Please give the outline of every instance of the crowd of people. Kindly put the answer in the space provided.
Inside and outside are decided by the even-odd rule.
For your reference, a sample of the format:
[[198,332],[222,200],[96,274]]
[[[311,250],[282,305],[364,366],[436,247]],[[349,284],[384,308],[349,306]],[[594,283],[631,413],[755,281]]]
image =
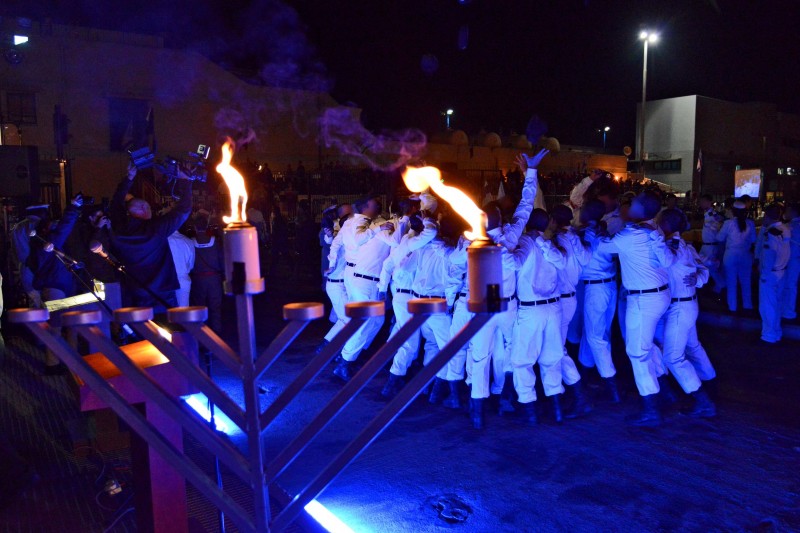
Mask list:
[[[742,199],[732,202],[730,213],[716,211],[709,195],[699,199],[704,212],[703,241],[700,251],[681,237],[691,224],[673,195],[663,195],[657,187],[622,193],[618,181],[599,169],[575,185],[567,201],[547,211],[536,207],[541,192],[536,168],[547,152],[531,157],[521,154],[517,162],[524,179],[517,205],[498,202],[485,204],[489,237],[503,250],[501,297],[507,306],[440,370],[428,393],[430,403],[456,409],[464,407],[462,390],[469,387],[469,411],[474,428],[483,428],[489,404],[501,415],[517,414],[517,419],[529,425],[538,423],[535,365],[553,418],[558,422],[590,413],[593,407],[582,384],[582,376],[597,372],[604,383],[607,400],[620,402],[611,343],[611,327],[616,314],[641,401],[641,410],[626,420],[635,427],[661,424],[663,402],[675,402],[667,376],[671,375],[693,402],[683,412],[692,417],[713,417],[716,413],[713,394],[716,372],[697,335],[698,292],[713,276],[715,291],[727,285],[729,302],[735,307],[737,279],[742,283],[744,303],[751,306],[748,280],[754,257],[758,260],[762,340],[772,343],[780,340],[780,317],[794,316],[800,248],[791,238],[792,230],[800,231],[800,212],[795,204],[786,211],[790,224],[783,223],[782,206],[768,205],[759,235]],[[422,353],[422,365],[427,364],[470,319],[467,246],[462,220],[431,193],[422,193],[398,202],[398,211],[384,219],[378,199],[366,197],[350,205],[333,206],[324,215],[320,238],[326,257],[326,289],[333,308],[333,326],[317,348],[319,353],[346,324],[345,303],[390,300],[395,315],[392,336],[411,318],[406,305],[411,298],[443,298],[450,312],[433,316],[397,351],[381,395],[389,400],[403,387],[411,365]],[[357,372],[359,355],[372,343],[385,317],[370,318],[341,349],[333,374],[346,382]],[[567,387],[572,393],[570,406],[562,399]]]

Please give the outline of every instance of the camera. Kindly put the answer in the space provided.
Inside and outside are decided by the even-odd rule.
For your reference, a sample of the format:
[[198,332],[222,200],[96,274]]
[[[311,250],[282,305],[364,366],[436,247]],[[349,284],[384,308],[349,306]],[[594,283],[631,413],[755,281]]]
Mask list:
[[180,159],[170,156],[166,156],[164,160],[155,163],[156,168],[163,173],[168,182],[177,178],[179,168],[183,170],[192,181],[206,182],[208,173],[208,170],[206,162],[210,153],[210,145],[199,144],[195,151],[187,153],[186,158]]
[[137,169],[137,170],[141,170],[152,167],[155,161],[155,157],[150,148],[148,147],[144,147],[142,148],[128,150],[132,162]]

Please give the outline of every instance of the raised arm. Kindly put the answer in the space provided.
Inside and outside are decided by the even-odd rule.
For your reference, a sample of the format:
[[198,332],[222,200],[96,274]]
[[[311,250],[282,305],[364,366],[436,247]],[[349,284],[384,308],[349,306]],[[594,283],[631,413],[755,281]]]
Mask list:
[[190,179],[181,178],[179,171],[179,176],[176,181],[175,193],[179,198],[178,202],[166,213],[153,220],[156,233],[165,238],[172,234],[180,228],[187,219],[191,213],[192,205],[192,192],[191,194],[192,183]]
[[71,202],[65,210],[57,226],[49,234],[48,239],[56,249],[61,249],[72,231],[80,215],[80,208],[82,204],[82,199],[79,193]]
[[550,152],[544,149],[534,156],[528,156],[522,152],[517,159],[517,163],[525,174],[525,178],[520,201],[512,217],[512,221],[504,226],[504,231],[494,242],[506,246],[510,252],[514,250],[533,210],[538,187],[538,175],[537,168],[539,163]]

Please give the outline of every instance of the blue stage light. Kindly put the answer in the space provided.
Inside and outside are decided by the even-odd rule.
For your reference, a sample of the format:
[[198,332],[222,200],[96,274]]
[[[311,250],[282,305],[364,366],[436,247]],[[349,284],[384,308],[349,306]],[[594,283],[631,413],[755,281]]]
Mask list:
[[354,531],[317,500],[313,500],[305,506],[306,512],[316,520],[323,528],[332,533],[354,533]]
[[[211,413],[208,408],[208,401],[205,395],[198,393],[181,398],[186,402],[186,404],[201,416],[205,421],[210,422],[211,418]],[[232,433],[232,424],[230,425],[223,420],[219,410],[215,409],[214,425],[217,430],[227,434]]]
[[14,46],[15,46],[26,43],[30,40],[27,36],[19,35],[14,35],[13,38],[13,42]]

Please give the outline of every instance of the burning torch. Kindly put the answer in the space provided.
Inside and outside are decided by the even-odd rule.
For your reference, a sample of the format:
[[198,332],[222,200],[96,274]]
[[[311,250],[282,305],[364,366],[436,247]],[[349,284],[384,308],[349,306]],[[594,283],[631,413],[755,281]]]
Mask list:
[[260,265],[257,229],[246,221],[246,206],[248,197],[243,176],[231,165],[234,151],[233,141],[228,139],[222,147],[222,160],[215,169],[222,177],[228,187],[230,195],[231,215],[222,217],[227,225],[224,230],[225,280],[225,294],[256,294],[264,291],[264,280],[260,275]]
[[457,188],[445,185],[437,168],[426,165],[426,167],[408,167],[402,176],[407,188],[412,192],[419,193],[429,188],[440,197],[449,203],[454,210],[470,224],[471,230],[465,232],[465,237],[472,242],[467,250],[468,258],[468,280],[470,296],[468,303],[468,310],[473,313],[498,313],[506,310],[508,304],[502,300],[500,290],[502,283],[502,248],[491,241],[486,235],[487,215],[465,193]]

